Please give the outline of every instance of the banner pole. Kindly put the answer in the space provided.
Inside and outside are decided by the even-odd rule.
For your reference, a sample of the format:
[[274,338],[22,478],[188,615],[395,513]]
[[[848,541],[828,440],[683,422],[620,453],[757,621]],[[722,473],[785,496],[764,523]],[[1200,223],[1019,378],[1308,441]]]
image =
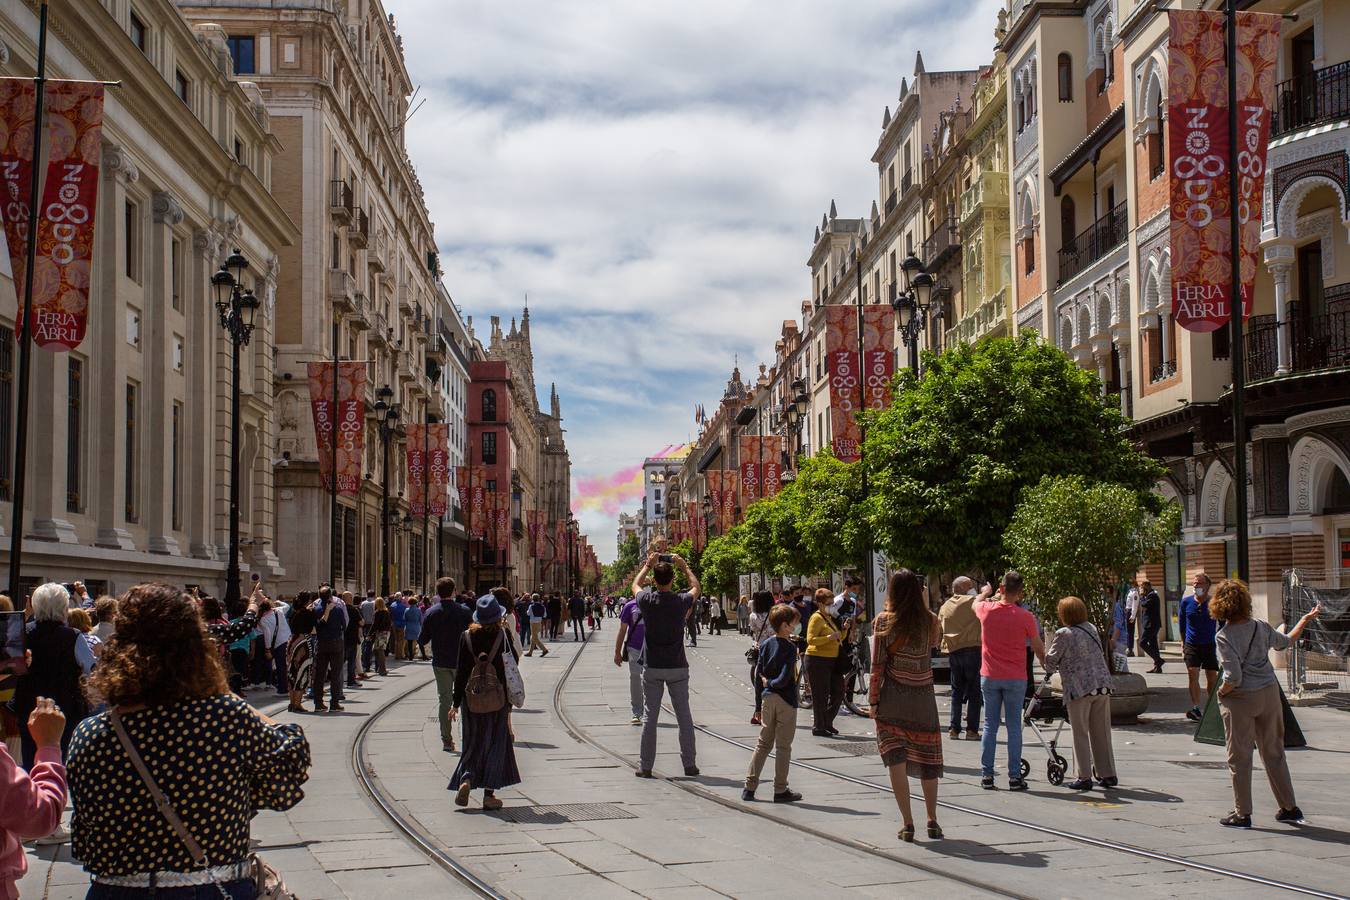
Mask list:
[[21,567],[26,478],[27,430],[30,396],[31,364],[31,345],[30,322],[32,312],[41,167],[42,138],[44,129],[48,4],[42,1],[39,10],[39,28],[35,84],[32,164],[27,231],[26,264],[23,299],[15,331],[19,344],[19,369],[17,379],[16,437],[13,482],[9,567],[9,592],[17,608],[21,608],[25,600],[19,585]]
[[[858,378],[859,400],[858,414],[859,418],[859,460],[862,500],[866,501],[869,491],[868,476],[865,457],[866,421],[865,417],[866,401],[866,373],[867,367],[864,350],[864,337],[865,323],[862,287],[861,248],[855,251],[855,283],[857,295],[857,333],[859,364]],[[867,620],[871,621],[874,614],[873,549],[870,535],[865,527],[863,531],[864,549],[864,570],[862,574],[864,589],[864,607]]]
[[429,436],[431,424],[436,417],[427,411],[424,415],[425,422],[424,433],[422,467],[423,471],[422,528],[419,557],[422,591],[425,596],[428,592],[427,574],[428,570],[427,559],[427,533],[429,521]]
[[1238,171],[1235,160],[1238,149],[1238,127],[1236,55],[1237,49],[1236,0],[1226,0],[1226,55],[1227,67],[1230,216],[1230,304],[1233,438],[1234,442],[1234,472],[1236,509],[1235,522],[1237,574],[1242,581],[1249,581],[1249,549],[1246,430],[1244,400],[1245,384],[1245,353],[1243,333],[1243,306],[1241,274]]
[[332,323],[332,363],[333,367],[330,421],[332,422],[330,446],[331,456],[330,479],[330,550],[329,585],[337,592],[337,564],[339,533],[338,518],[338,476],[337,447],[341,423],[339,408],[338,380],[340,371],[338,346],[340,338],[340,324],[336,311]]

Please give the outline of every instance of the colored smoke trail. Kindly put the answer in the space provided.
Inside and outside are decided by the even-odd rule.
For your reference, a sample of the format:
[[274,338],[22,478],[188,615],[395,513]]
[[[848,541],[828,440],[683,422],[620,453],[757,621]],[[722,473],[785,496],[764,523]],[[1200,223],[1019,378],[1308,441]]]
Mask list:
[[[574,514],[584,510],[599,511],[612,516],[618,515],[624,506],[639,503],[643,492],[642,464],[638,463],[606,475],[596,476],[578,476],[573,489],[572,497]],[[688,454],[691,444],[682,443],[669,445],[648,457],[663,459],[684,457]]]

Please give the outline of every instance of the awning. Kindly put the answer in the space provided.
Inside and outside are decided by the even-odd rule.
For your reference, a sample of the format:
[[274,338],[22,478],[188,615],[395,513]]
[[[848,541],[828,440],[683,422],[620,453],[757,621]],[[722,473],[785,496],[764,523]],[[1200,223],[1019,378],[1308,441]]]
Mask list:
[[1054,196],[1059,196],[1062,186],[1080,169],[1091,162],[1109,142],[1124,130],[1124,103],[1122,102],[1057,165],[1050,171],[1049,176],[1054,186]]
[[714,463],[722,451],[721,441],[712,444],[699,458],[697,466],[697,472],[702,473]]

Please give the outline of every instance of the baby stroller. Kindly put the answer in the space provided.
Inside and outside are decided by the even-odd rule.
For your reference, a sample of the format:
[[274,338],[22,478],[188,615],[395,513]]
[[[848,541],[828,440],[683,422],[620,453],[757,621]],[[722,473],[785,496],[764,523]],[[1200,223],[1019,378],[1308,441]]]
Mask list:
[[[1050,784],[1058,786],[1063,783],[1068,766],[1067,760],[1057,752],[1057,746],[1067,715],[1067,708],[1061,697],[1054,695],[1048,675],[1040,684],[1026,703],[1024,713],[1024,723],[1028,725],[1048,754],[1047,767],[1047,778]],[[1024,756],[1021,762],[1021,775],[1024,779],[1030,773],[1031,765]],[[1047,726],[1057,722],[1053,737],[1047,740],[1041,726]]]

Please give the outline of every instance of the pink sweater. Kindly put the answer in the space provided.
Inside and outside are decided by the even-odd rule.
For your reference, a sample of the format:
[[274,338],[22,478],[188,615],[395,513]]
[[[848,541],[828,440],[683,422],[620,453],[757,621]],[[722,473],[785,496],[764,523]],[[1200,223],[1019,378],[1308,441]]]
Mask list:
[[17,766],[4,745],[0,742],[0,899],[15,900],[19,897],[17,883],[27,870],[27,862],[21,841],[46,836],[59,826],[67,795],[65,772],[60,747],[38,748],[31,773],[26,773]]

